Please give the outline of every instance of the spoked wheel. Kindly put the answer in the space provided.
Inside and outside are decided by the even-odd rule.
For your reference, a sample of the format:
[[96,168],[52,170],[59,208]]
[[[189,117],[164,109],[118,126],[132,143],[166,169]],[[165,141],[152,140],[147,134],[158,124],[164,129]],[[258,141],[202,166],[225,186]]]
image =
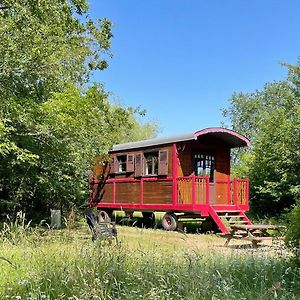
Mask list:
[[104,210],[100,210],[99,212],[98,219],[99,217],[99,222],[111,222],[112,215],[112,211]]
[[142,212],[143,218],[143,226],[147,228],[153,228],[155,224],[155,214],[152,212]]
[[178,220],[177,216],[173,213],[166,213],[163,217],[162,221],[162,225],[165,230],[172,231],[176,230],[178,227]]

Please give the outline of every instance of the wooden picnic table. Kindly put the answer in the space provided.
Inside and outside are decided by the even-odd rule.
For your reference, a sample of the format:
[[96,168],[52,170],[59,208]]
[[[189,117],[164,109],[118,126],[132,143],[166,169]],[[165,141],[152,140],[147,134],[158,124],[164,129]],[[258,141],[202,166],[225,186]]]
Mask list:
[[237,225],[232,225],[229,233],[221,235],[227,239],[224,246],[228,245],[231,239],[238,239],[251,241],[253,246],[256,247],[258,243],[263,241],[264,240],[282,239],[283,237],[282,235],[276,236],[271,235],[269,231],[271,231],[269,230],[275,231],[280,234],[285,228],[285,226],[277,225],[254,224],[248,225],[241,225],[235,224]]

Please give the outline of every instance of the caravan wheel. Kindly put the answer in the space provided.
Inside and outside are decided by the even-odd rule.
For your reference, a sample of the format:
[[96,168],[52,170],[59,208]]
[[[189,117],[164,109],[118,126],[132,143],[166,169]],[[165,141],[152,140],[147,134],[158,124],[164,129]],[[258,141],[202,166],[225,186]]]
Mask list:
[[99,217],[99,222],[111,222],[112,212],[110,211],[100,210],[99,212],[98,219]]
[[173,213],[166,213],[163,217],[162,221],[162,225],[165,230],[172,231],[176,230],[178,226],[178,220],[177,216]]

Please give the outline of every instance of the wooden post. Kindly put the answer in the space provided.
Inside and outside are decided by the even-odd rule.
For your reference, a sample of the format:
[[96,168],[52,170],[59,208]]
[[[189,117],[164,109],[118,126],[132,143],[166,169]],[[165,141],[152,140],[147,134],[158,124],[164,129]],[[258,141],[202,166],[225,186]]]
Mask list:
[[246,203],[248,210],[249,208],[249,178],[247,178],[246,181]]
[[115,203],[116,203],[116,183],[114,180],[113,185],[113,197],[112,202]]
[[238,205],[237,201],[238,202],[237,187],[237,180],[235,177],[233,181],[233,186],[234,200],[234,205]]
[[195,176],[193,173],[192,178],[192,204],[194,208],[195,205]]
[[227,200],[227,204],[230,205],[232,204],[231,197],[231,179],[229,174],[227,182],[227,195],[228,199]]
[[210,200],[209,197],[210,199],[210,194],[209,187],[210,189],[209,182],[209,177],[207,176],[205,177],[206,183],[206,204],[208,205],[210,204]]
[[143,204],[143,200],[144,186],[144,182],[142,177],[140,180],[140,202],[141,206]]

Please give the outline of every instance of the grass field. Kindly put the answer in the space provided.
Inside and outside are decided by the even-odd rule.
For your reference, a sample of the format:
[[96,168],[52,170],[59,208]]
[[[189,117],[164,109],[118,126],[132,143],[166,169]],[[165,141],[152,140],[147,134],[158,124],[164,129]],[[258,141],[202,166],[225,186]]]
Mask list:
[[38,229],[29,230],[22,226],[2,230],[0,248],[0,299],[221,299],[300,299],[300,269],[290,261],[288,252],[281,246],[267,244],[254,250],[248,243],[233,241],[229,247],[224,247],[224,240],[214,235],[186,234],[149,229],[122,226],[118,227],[118,244],[114,241],[110,244],[104,241],[91,242],[91,236],[85,224],[78,228],[60,230]]

